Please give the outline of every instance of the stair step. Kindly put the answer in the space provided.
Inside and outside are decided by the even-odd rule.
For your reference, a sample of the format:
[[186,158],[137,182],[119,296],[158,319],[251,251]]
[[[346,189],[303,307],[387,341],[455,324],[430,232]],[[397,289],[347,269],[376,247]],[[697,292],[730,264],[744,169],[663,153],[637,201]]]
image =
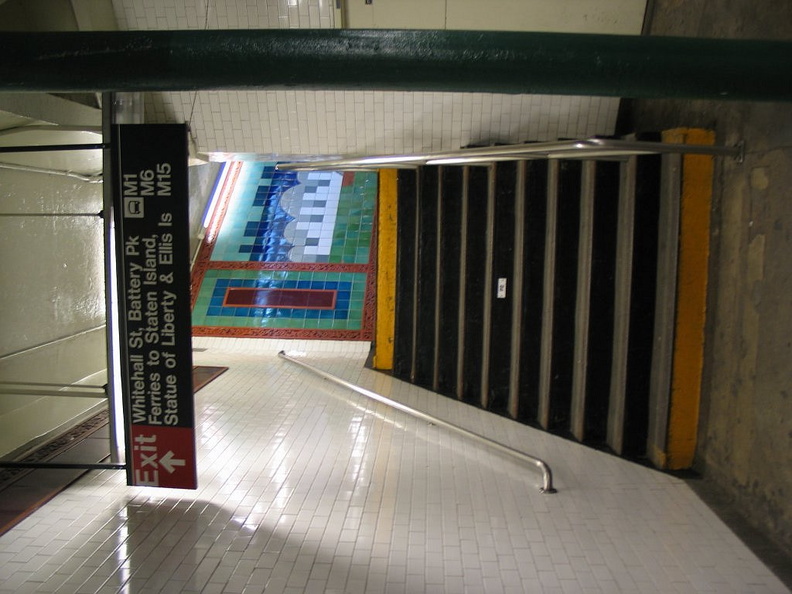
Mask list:
[[507,414],[509,405],[512,361],[513,309],[514,286],[517,282],[514,276],[515,238],[515,216],[517,192],[517,162],[505,162],[493,165],[490,174],[493,184],[493,201],[489,209],[493,212],[487,221],[493,226],[489,233],[492,239],[490,256],[491,272],[488,281],[489,305],[489,368],[486,389],[483,393],[482,406],[497,413]]
[[440,221],[438,214],[438,205],[440,198],[439,185],[439,167],[425,167],[421,169],[418,198],[416,202],[417,236],[416,248],[417,252],[416,263],[417,268],[415,298],[416,302],[415,341],[415,360],[413,364],[413,380],[417,385],[434,390],[434,383],[436,327],[436,301],[438,278],[437,266],[438,228]]
[[519,353],[515,354],[518,372],[516,380],[516,405],[512,406],[512,417],[528,422],[535,422],[538,417],[542,338],[544,266],[547,236],[545,231],[547,222],[548,162],[541,160],[525,162],[523,215],[522,220],[522,257],[523,279],[520,298],[521,304],[519,315]]
[[463,197],[464,169],[457,167],[443,167],[441,171],[441,194],[440,209],[442,225],[439,238],[438,261],[439,279],[437,306],[437,351],[435,355],[435,382],[434,391],[452,397],[457,397],[458,368],[460,360],[460,327],[465,322],[460,319],[460,307],[463,296],[461,291],[462,265],[462,245]]
[[468,167],[467,172],[467,217],[463,220],[464,230],[466,240],[464,254],[464,302],[464,327],[460,330],[463,335],[462,344],[462,371],[460,399],[471,404],[481,405],[481,387],[485,376],[482,369],[484,361],[483,345],[485,325],[484,312],[486,287],[485,283],[487,264],[486,252],[487,240],[487,222],[485,214],[487,210],[489,188],[488,183],[488,167]]
[[[663,386],[670,382],[670,351],[662,357],[654,341],[665,324],[665,337],[673,333],[674,228],[659,237],[660,221],[666,226],[679,212],[661,205],[661,195],[679,182],[673,156],[641,155],[619,160],[534,160],[491,163],[485,166],[427,166],[398,173],[397,290],[393,375],[447,396],[590,444],[605,445],[622,456],[645,456],[650,432],[650,407],[662,407]],[[651,419],[652,431],[660,435],[667,427],[655,411]]]
[[417,228],[416,197],[418,193],[418,173],[414,170],[405,169],[398,172],[397,179],[397,218],[396,297],[394,331],[394,350],[393,373],[396,377],[408,381],[412,381],[413,375],[414,348],[415,340],[414,334],[416,271],[416,242],[418,237]]

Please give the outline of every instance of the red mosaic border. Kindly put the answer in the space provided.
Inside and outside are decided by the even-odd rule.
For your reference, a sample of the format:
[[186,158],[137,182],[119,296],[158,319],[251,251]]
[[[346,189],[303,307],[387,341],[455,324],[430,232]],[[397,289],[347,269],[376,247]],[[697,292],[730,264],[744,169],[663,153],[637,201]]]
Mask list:
[[336,340],[359,341],[373,341],[373,333],[362,330],[295,329],[260,328],[217,326],[193,326],[193,336],[248,338],[270,338],[316,340]]

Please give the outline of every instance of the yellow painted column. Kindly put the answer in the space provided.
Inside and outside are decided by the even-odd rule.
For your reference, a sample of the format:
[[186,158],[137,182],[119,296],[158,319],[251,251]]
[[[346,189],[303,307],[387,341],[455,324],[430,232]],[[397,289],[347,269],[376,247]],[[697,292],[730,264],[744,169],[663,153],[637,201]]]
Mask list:
[[[700,155],[684,155],[682,166],[682,176],[675,333],[667,443],[667,468],[671,470],[691,468],[696,448],[704,354],[704,336],[705,332],[713,169],[713,157]],[[663,133],[663,141],[671,143],[714,144],[714,132],[698,129],[675,129]]]
[[397,170],[379,170],[379,184],[377,226],[377,305],[375,339],[374,368],[380,370],[391,370],[393,366],[393,353],[395,326],[397,218]]

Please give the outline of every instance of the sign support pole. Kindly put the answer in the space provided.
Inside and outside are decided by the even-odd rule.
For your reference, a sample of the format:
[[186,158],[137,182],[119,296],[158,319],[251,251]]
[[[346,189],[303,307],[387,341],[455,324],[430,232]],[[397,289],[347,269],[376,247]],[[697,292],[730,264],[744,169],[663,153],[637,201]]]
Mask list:
[[104,142],[103,157],[103,220],[104,224],[105,262],[104,273],[105,279],[106,343],[108,379],[107,388],[109,415],[110,447],[110,458],[112,463],[119,464],[123,463],[122,448],[118,440],[121,429],[117,426],[121,413],[117,409],[118,399],[116,393],[118,387],[118,380],[115,376],[118,365],[117,361],[118,355],[114,337],[117,330],[114,271],[113,203],[113,195],[112,146],[110,142],[114,115],[114,93],[104,92],[102,96],[102,137]]

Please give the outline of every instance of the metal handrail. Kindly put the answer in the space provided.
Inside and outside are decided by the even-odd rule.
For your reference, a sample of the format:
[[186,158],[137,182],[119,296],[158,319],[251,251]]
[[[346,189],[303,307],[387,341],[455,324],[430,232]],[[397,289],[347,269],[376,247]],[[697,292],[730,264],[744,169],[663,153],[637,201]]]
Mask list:
[[0,381],[0,386],[27,386],[44,387],[66,389],[77,387],[85,389],[106,390],[106,385],[80,384],[75,383],[69,384],[42,382],[31,382],[9,381]]
[[106,392],[71,390],[53,390],[35,389],[31,390],[27,389],[12,389],[0,387],[0,395],[39,396],[74,397],[87,398],[108,399]]
[[414,417],[445,428],[529,463],[539,469],[542,474],[543,482],[540,492],[549,494],[558,492],[553,486],[552,472],[548,464],[539,458],[534,457],[468,430],[438,418],[432,415],[417,410],[359,386],[290,356],[283,351],[278,352],[278,356],[311,371],[325,379],[352,390],[367,397],[402,411]]
[[108,399],[107,385],[74,384],[64,384],[44,382],[32,382],[0,381],[0,395],[19,395],[42,396],[77,397]]
[[336,159],[283,163],[276,165],[279,170],[294,171],[329,170],[338,169],[354,170],[378,168],[412,168],[422,165],[472,164],[499,161],[530,159],[559,159],[616,158],[634,155],[667,153],[696,154],[731,157],[741,162],[744,154],[744,146],[741,142],[735,146],[723,146],[636,141],[593,137],[588,139],[504,145],[431,152],[409,155],[405,154],[354,156]]
[[74,334],[58,338],[13,352],[0,356],[0,361],[4,361],[18,356],[24,354],[67,341],[67,340],[88,334],[97,330],[104,329],[107,324],[103,324],[78,332]]
[[27,469],[68,469],[101,470],[124,470],[127,466],[123,463],[106,463],[70,462],[66,463],[60,462],[37,462],[15,461],[6,461],[0,460],[0,468],[7,468],[12,469],[16,468]]
[[20,171],[30,173],[34,173],[63,176],[94,184],[99,183],[103,183],[103,177],[101,173],[94,175],[84,175],[73,171],[38,167],[4,162],[0,162],[0,169],[4,169]]

